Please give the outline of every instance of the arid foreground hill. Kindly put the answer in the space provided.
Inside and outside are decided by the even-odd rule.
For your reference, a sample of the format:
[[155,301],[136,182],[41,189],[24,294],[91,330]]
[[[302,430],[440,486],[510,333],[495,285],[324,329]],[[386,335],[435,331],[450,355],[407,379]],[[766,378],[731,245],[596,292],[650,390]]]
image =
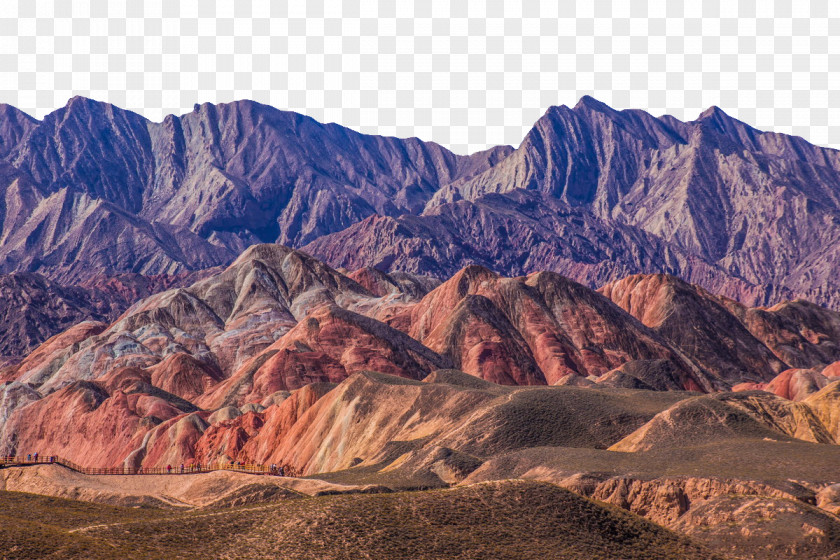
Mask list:
[[[58,455],[84,465],[142,467],[226,461],[284,464],[328,482],[398,489],[462,486],[512,479],[531,479],[554,484],[644,517],[719,552],[745,558],[826,558],[840,550],[840,485],[840,408],[840,314],[803,301],[752,309],[666,275],[636,275],[611,283],[595,291],[549,271],[509,279],[470,265],[442,283],[426,277],[364,269],[344,274],[305,254],[279,245],[257,245],[244,252],[230,267],[189,286],[158,293],[136,303],[113,323],[81,322],[47,341],[18,364],[0,370],[0,454]],[[2,473],[4,488],[33,491],[20,476]]]

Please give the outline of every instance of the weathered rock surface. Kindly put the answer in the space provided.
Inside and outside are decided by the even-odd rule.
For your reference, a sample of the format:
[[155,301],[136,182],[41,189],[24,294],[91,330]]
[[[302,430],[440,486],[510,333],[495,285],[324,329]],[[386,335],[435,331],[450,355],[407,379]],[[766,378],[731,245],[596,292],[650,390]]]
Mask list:
[[840,313],[803,300],[783,302],[769,308],[749,308],[731,300],[721,299],[721,303],[727,307],[744,325],[752,334],[774,352],[778,358],[794,368],[809,368],[828,365],[840,359],[840,348],[837,343],[840,338]]
[[96,293],[76,287],[65,288],[36,274],[7,274],[0,277],[0,355],[19,357],[25,356],[50,337],[86,320],[99,321],[115,318],[110,301],[105,297],[97,297]]
[[0,136],[0,271],[39,271],[55,279],[78,281],[97,273],[134,272],[147,274],[170,273],[226,264],[249,245],[268,241],[299,245],[327,233],[338,231],[373,214],[396,216],[419,212],[441,186],[464,180],[492,166],[512,150],[503,146],[470,156],[458,156],[437,145],[416,140],[363,135],[337,125],[324,125],[304,116],[248,101],[217,105],[203,104],[191,113],[155,124],[132,112],[76,96],[66,106],[37,121],[6,105]]
[[837,558],[839,543],[837,535],[840,523],[835,516],[805,503],[784,498],[737,496],[729,495],[703,501],[692,508],[676,521],[667,526],[733,558],[772,560],[782,558],[813,560]]
[[[838,301],[837,276],[831,272],[837,259],[840,164],[839,152],[810,145],[800,138],[758,131],[712,107],[693,122],[681,122],[671,117],[655,118],[639,110],[617,111],[585,96],[576,107],[550,107],[514,152],[489,169],[468,180],[439,189],[420,216],[372,219],[309,245],[307,250],[335,265],[355,267],[370,265],[448,276],[470,260],[504,274],[526,274],[538,270],[553,270],[594,287],[637,272],[669,273],[750,305],[773,303],[798,296],[834,306]],[[349,242],[355,250],[348,255],[336,247]]]
[[38,274],[26,273],[0,274],[0,355],[15,360],[21,359],[49,338],[79,323],[86,321],[112,321],[139,299],[175,286],[188,285],[213,272],[213,269],[177,275],[144,276],[136,274],[122,274],[112,277],[92,277],[83,285],[63,286]]
[[[264,463],[286,463],[308,474],[356,467],[390,471],[405,471],[438,481],[437,469],[449,478],[460,467],[461,479],[487,457],[511,449],[539,445],[574,445],[606,447],[682,396],[670,393],[660,393],[638,408],[632,395],[571,387],[516,388],[499,386],[459,372],[439,370],[422,382],[370,372],[357,373],[335,387],[323,384],[311,385],[293,392],[291,397],[255,416],[244,415],[211,426],[196,446],[201,460],[240,460]],[[618,410],[624,419],[623,425],[615,425],[608,418]],[[464,416],[472,419],[467,426],[462,423]]]
[[775,375],[787,367],[769,348],[753,336],[741,322],[720,303],[719,298],[696,286],[667,275],[634,275],[606,285],[599,289],[600,292],[671,342],[694,361],[723,381],[769,381]]
[[[672,362],[670,385],[683,389],[711,388],[711,382],[704,378],[693,364],[685,360],[662,339],[598,294],[557,274],[539,273],[523,278],[502,278],[483,267],[467,267],[405,311],[410,334],[430,348],[451,358],[457,368],[496,383],[511,384],[553,384],[566,375],[598,376],[628,361],[660,359]],[[394,324],[403,324],[400,316],[393,318]]]
[[786,436],[755,418],[746,411],[738,407],[732,406],[723,400],[712,396],[692,398],[681,402],[658,415],[644,426],[610,448],[612,451],[635,452],[684,446],[690,441],[695,444],[709,444],[717,441],[742,438],[788,440]]
[[429,209],[419,216],[405,215],[397,218],[372,216],[342,231],[321,237],[303,247],[305,251],[335,266],[352,269],[368,266],[447,278],[466,266],[477,264],[504,275],[525,275],[538,271],[554,271],[593,288],[637,272],[664,272],[678,275],[708,286],[714,291],[736,289],[744,301],[763,300],[764,292],[681,250],[672,247],[655,236],[636,228],[597,217],[584,207],[575,207],[530,191],[517,190],[507,193],[486,195],[474,201],[462,200]]
[[811,408],[830,434],[834,437],[835,441],[840,442],[840,381],[834,381],[815,394],[811,395],[805,399],[804,403]]
[[35,271],[64,282],[86,281],[91,275],[127,272],[154,274],[194,270],[228,263],[250,244],[275,241],[302,247],[333,265],[355,270],[365,266],[447,277],[471,263],[511,276],[549,269],[593,287],[636,273],[669,273],[751,306],[800,297],[832,306],[838,302],[837,248],[840,237],[840,155],[792,136],[760,132],[712,107],[691,123],[634,110],[616,111],[586,96],[574,107],[551,107],[516,149],[500,147],[469,156],[457,156],[433,143],[365,135],[252,102],[197,106],[194,112],[155,123],[110,105],[78,97],[40,122],[3,105],[0,136],[0,272]]
[[[555,482],[582,495],[620,507],[706,544],[710,549],[728,554],[733,558],[766,559],[780,558],[813,559],[835,557],[839,545],[837,533],[840,523],[835,517],[821,508],[814,507],[815,495],[812,490],[791,482],[760,482],[748,480],[681,477],[667,477],[645,480],[631,478],[576,475]],[[832,487],[826,487],[818,496],[828,497]]]
[[816,495],[816,505],[820,508],[836,515],[840,512],[840,484],[834,484],[821,489]]
[[[638,276],[606,286],[603,295],[552,272],[507,279],[479,266],[467,267],[440,285],[426,278],[364,269],[345,275],[306,254],[278,245],[255,245],[228,267],[188,286],[157,293],[137,302],[113,323],[83,322],[52,338],[15,365],[1,369],[3,424],[0,433],[2,452],[37,449],[88,465],[154,465],[223,457],[276,462],[301,456],[303,442],[318,442],[323,432],[309,433],[300,420],[327,392],[311,387],[328,387],[364,372],[393,375],[497,395],[498,385],[563,385],[566,393],[510,394],[491,414],[475,416],[456,442],[443,439],[430,448],[413,449],[409,463],[426,472],[433,466],[451,480],[479,449],[473,439],[501,452],[507,444],[494,443],[496,430],[531,418],[533,423],[550,425],[576,406],[555,396],[590,391],[676,391],[683,400],[687,390],[706,392],[742,385],[771,392],[705,397],[643,414],[629,406],[614,419],[598,417],[598,425],[621,425],[621,437],[584,437],[582,445],[633,451],[665,448],[690,436],[714,444],[744,437],[835,443],[838,431],[831,404],[829,378],[813,370],[790,370],[770,348],[750,333],[746,324],[709,293],[668,276]],[[794,314],[786,307],[784,323],[764,322],[764,340],[794,332],[823,332],[810,346],[800,346],[798,358],[819,369],[830,352],[834,315],[816,310]],[[345,468],[362,455],[331,460],[295,459],[295,468]],[[381,393],[410,390],[383,383]],[[561,441],[533,433],[533,443]],[[580,435],[599,431],[583,424],[578,428]],[[322,430],[331,431],[334,419],[322,420]],[[445,420],[454,426],[462,421],[454,413]],[[358,435],[359,445],[378,448]],[[417,415],[433,414],[433,404]],[[722,344],[732,351],[715,355]],[[769,327],[780,324],[780,335]]]

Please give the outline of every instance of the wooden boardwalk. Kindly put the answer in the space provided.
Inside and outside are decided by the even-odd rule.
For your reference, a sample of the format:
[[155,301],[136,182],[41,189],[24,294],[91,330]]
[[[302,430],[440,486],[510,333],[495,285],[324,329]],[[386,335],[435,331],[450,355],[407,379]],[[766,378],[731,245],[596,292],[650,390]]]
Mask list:
[[282,476],[298,476],[294,469],[287,465],[273,467],[268,465],[254,464],[247,464],[236,462],[222,462],[206,464],[194,463],[161,467],[149,467],[131,468],[126,466],[118,467],[84,467],[66,459],[60,457],[39,455],[16,456],[8,456],[0,457],[0,467],[41,465],[46,464],[57,464],[76,472],[87,475],[183,475],[196,474],[217,471],[228,471],[259,475]]

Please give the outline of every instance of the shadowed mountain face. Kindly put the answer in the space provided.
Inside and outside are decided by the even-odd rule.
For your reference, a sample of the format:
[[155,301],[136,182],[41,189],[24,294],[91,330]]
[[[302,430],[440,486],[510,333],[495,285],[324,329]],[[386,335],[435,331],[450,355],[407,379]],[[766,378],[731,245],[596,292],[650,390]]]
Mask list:
[[0,129],[0,231],[0,271],[37,270],[57,279],[78,281],[95,272],[170,273],[228,263],[247,246],[268,240],[297,245],[345,228],[373,214],[393,216],[418,212],[442,186],[465,179],[491,166],[512,150],[505,146],[470,156],[457,156],[433,143],[363,135],[336,125],[324,125],[304,116],[245,101],[228,104],[197,106],[195,112],[154,124],[137,114],[77,96],[39,123],[6,105]]
[[[669,117],[655,118],[641,111],[616,111],[586,96],[575,108],[551,107],[511,155],[472,179],[444,187],[436,193],[421,215],[369,221],[311,243],[306,249],[336,265],[357,267],[368,264],[449,275],[472,259],[506,274],[525,274],[538,270],[553,270],[594,287],[636,272],[667,272],[750,305],[773,303],[796,296],[832,306],[838,303],[838,280],[834,271],[840,229],[840,152],[808,144],[800,138],[757,131],[713,107],[691,123]],[[342,253],[338,247],[349,241],[358,251]]]
[[104,321],[112,311],[111,304],[106,297],[96,298],[91,292],[78,288],[65,288],[38,275],[37,274],[18,274],[0,275],[0,319],[5,327],[0,335],[0,356],[19,357],[26,355],[51,336],[85,320]]
[[211,274],[212,270],[174,275],[143,276],[136,274],[122,274],[112,277],[91,277],[85,285],[63,286],[38,274],[26,273],[0,274],[0,324],[4,325],[0,331],[0,362],[5,358],[15,360],[23,357],[49,338],[82,321],[111,321],[139,299],[174,286],[190,284],[199,278]]
[[433,143],[358,134],[348,129],[248,101],[198,106],[192,113],[155,123],[110,105],[78,97],[39,122],[6,105],[0,114],[0,272],[37,271],[56,281],[79,283],[93,274],[135,273],[170,274],[228,263],[253,243],[274,242],[300,247],[335,266],[356,269],[367,267],[447,278],[468,264],[480,264],[506,276],[552,270],[593,287],[636,273],[668,273],[751,306],[800,297],[828,306],[838,304],[837,246],[840,239],[840,157],[835,150],[816,147],[799,138],[757,131],[713,107],[691,123],[634,110],[616,111],[586,96],[574,107],[551,107],[516,149],[501,147],[468,156],[457,156]]

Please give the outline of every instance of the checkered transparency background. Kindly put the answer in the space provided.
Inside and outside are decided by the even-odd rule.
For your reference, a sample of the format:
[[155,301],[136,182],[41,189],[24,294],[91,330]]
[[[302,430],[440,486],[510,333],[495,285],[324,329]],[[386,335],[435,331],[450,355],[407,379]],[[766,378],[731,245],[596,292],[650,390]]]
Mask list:
[[386,0],[219,2],[204,0],[59,1],[9,0],[0,9],[0,99],[39,117],[65,104],[72,95],[84,95],[135,110],[154,120],[191,110],[195,102],[222,102],[248,98],[365,132],[432,139],[462,154],[502,143],[517,145],[535,120],[551,105],[572,104],[587,93],[617,108],[640,108],[689,120],[712,104],[757,127],[800,135],[815,143],[840,147],[840,1],[834,0],[637,0],[466,1]]

